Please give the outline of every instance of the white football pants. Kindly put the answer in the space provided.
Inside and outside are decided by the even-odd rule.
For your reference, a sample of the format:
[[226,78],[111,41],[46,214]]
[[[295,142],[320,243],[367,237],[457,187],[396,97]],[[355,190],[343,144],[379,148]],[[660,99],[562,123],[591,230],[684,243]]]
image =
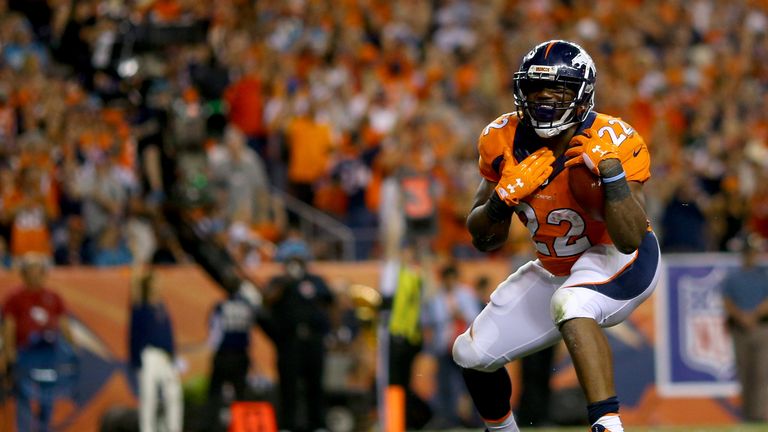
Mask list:
[[492,294],[489,302],[467,331],[457,338],[453,347],[453,358],[460,367],[491,372],[514,360],[552,345],[560,340],[559,324],[574,318],[593,318],[601,327],[609,327],[620,323],[652,293],[658,281],[660,272],[660,251],[655,235],[649,231],[638,250],[631,254],[622,254],[612,245],[597,245],[590,248],[576,261],[569,276],[557,277],[543,268],[538,260],[527,262],[498,286]]
[[[141,353],[142,366],[139,372],[139,416],[141,432],[181,432],[183,420],[183,397],[179,375],[168,353],[160,349],[148,346]],[[162,424],[158,424],[158,391],[162,394],[164,405],[164,414]]]

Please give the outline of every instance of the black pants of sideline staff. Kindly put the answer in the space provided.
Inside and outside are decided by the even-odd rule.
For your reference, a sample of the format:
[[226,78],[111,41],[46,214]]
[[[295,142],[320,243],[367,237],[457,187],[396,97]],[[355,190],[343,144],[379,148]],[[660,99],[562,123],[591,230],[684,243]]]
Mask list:
[[232,401],[225,401],[223,393],[224,384],[230,384],[234,390],[234,394],[229,396],[237,400],[244,400],[245,394],[247,374],[249,369],[250,363],[249,357],[247,352],[243,350],[234,350],[232,351],[219,351],[214,354],[210,379],[208,390],[208,420],[209,430],[216,431],[222,428],[219,418],[220,410],[224,404]]
[[[325,359],[325,350],[322,335],[308,335],[304,338],[297,337],[282,339],[277,343],[278,369],[280,384],[279,428],[283,430],[298,431],[306,430],[311,431],[325,428],[325,408],[324,404],[323,375]],[[306,421],[302,422],[300,412],[306,413]]]

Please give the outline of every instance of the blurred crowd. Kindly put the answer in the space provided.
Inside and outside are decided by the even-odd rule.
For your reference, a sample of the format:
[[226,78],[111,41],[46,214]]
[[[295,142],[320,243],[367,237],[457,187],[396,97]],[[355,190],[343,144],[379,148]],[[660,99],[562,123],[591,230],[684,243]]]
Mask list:
[[[0,5],[0,261],[5,264],[28,251],[49,254],[58,265],[120,265],[136,260],[169,263],[188,260],[162,213],[167,204],[193,206],[219,243],[248,266],[272,259],[299,217],[284,206],[284,193],[330,215],[353,230],[358,240],[357,259],[382,256],[380,236],[398,232],[403,224],[432,237],[432,247],[443,255],[464,256],[474,254],[463,224],[477,181],[476,136],[489,121],[514,109],[510,80],[523,54],[540,41],[558,37],[579,42],[591,53],[598,67],[597,110],[623,118],[643,135],[652,151],[653,187],[647,187],[649,213],[667,251],[728,251],[731,241],[747,228],[768,237],[768,126],[764,114],[768,100],[768,3],[760,0],[629,1],[620,3],[598,0],[475,0],[224,0],[213,2],[189,0],[1,0]],[[307,253],[323,259],[328,251],[309,243]]]

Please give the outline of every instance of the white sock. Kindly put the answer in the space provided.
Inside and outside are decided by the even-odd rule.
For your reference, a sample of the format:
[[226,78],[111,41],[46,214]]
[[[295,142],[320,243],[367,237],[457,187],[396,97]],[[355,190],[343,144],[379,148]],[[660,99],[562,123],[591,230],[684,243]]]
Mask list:
[[493,422],[486,421],[484,422],[489,432],[520,432],[516,424],[514,419],[514,415],[510,412],[508,416],[501,421]]
[[620,417],[618,414],[611,414],[600,417],[595,424],[599,424],[603,426],[611,432],[624,432],[624,431]]

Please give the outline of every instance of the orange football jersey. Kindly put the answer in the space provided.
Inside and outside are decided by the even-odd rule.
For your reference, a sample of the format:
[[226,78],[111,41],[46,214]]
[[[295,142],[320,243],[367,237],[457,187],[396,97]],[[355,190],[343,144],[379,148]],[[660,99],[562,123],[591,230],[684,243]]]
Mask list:
[[[593,245],[611,243],[604,223],[590,217],[588,213],[579,206],[569,189],[568,169],[564,169],[565,156],[560,156],[553,165],[554,170],[544,185],[520,202],[514,211],[528,229],[534,242],[538,257],[547,270],[558,276],[569,274],[571,267],[584,251]],[[519,163],[539,147],[531,144],[541,141],[530,128],[518,127],[519,120],[515,112],[500,116],[483,130],[478,141],[480,174],[493,183],[499,182],[504,148],[511,147],[515,163]],[[644,182],[650,178],[650,156],[643,138],[626,123],[617,118],[591,111],[576,133],[591,127],[604,139],[610,139],[618,147],[621,160],[628,181]]]

